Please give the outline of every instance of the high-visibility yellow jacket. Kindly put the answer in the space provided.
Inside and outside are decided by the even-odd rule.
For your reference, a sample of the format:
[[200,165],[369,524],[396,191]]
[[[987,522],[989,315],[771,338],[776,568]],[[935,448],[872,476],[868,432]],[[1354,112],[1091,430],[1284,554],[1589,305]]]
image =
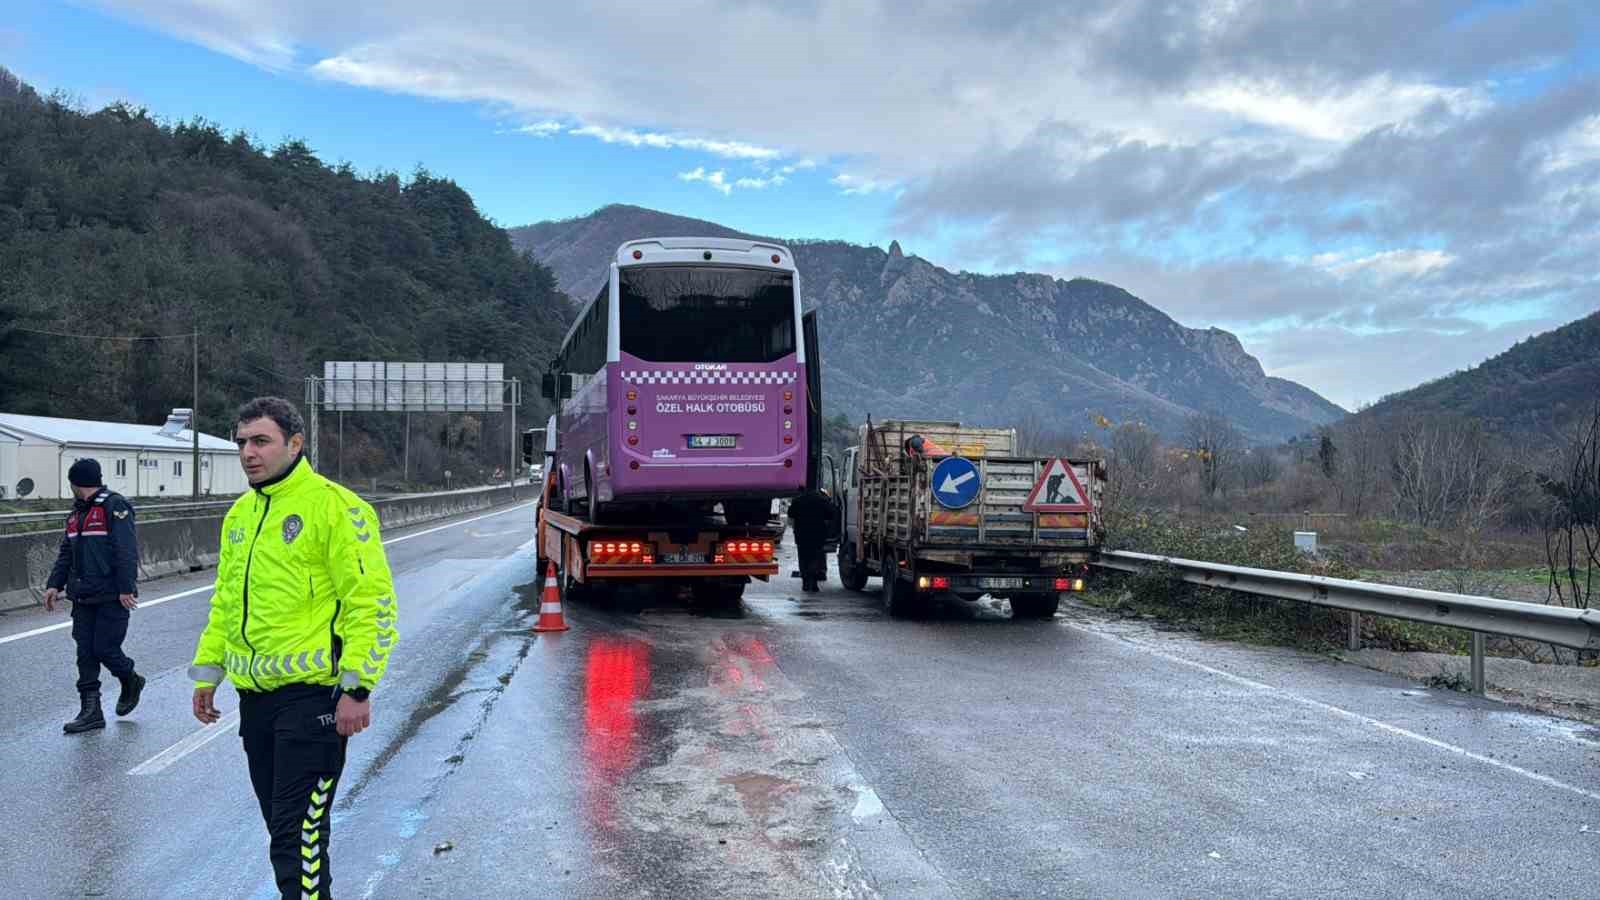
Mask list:
[[303,458],[273,483],[257,486],[236,500],[224,519],[217,576],[208,623],[200,638],[190,673],[197,686],[216,686],[225,674],[239,690],[265,691],[295,683],[375,688],[398,638],[396,599],[374,509],[351,491],[317,474]]

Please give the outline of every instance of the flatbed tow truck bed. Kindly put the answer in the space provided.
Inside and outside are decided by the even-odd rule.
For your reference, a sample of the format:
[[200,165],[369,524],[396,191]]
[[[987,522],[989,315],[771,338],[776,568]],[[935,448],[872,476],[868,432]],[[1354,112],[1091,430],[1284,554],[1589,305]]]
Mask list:
[[706,517],[669,524],[658,522],[625,522],[597,524],[582,516],[550,510],[540,503],[536,537],[541,574],[548,559],[557,562],[558,584],[564,598],[609,584],[652,582],[690,586],[698,598],[715,602],[738,602],[749,579],[767,580],[778,572],[776,553],[785,529],[777,519],[758,526],[729,526],[719,517]]

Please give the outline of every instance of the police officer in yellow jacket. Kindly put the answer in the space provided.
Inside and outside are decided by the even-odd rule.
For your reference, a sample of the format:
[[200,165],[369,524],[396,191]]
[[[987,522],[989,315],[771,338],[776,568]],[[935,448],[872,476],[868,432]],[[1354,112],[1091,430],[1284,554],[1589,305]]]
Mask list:
[[240,732],[254,790],[270,836],[270,858],[282,897],[327,900],[331,897],[330,810],[344,763],[347,739],[370,725],[370,700],[398,638],[396,600],[374,510],[354,493],[314,472],[302,456],[305,429],[299,412],[286,400],[271,397],[254,399],[238,410],[235,438],[251,490],[235,502],[224,519],[217,579],[209,616],[189,672],[195,683],[192,712],[202,723],[215,723],[220,717],[213,695],[225,675],[240,697]]

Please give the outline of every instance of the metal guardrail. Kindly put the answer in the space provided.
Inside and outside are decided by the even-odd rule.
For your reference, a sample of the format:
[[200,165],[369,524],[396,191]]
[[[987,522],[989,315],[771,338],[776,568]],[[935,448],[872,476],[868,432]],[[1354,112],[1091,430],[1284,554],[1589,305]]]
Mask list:
[[1387,616],[1416,622],[1460,628],[1472,631],[1472,677],[1474,691],[1483,693],[1483,634],[1494,634],[1537,641],[1582,650],[1600,650],[1600,611],[1571,609],[1476,596],[1245,567],[1125,551],[1102,551],[1094,564],[1104,568],[1139,574],[1166,567],[1185,582],[1351,611],[1350,650],[1359,649],[1359,614]]
[[[207,501],[190,501],[163,503],[141,502],[141,498],[130,498],[140,516],[161,515],[226,510],[234,503],[236,497]],[[7,526],[39,524],[54,527],[62,523],[71,508],[63,508],[36,512],[0,514],[0,528]],[[524,478],[509,482],[484,485],[476,485],[452,490],[390,495],[384,494],[361,494],[370,501],[389,499],[403,499],[465,493],[508,485],[514,486],[534,483],[533,479]]]
[[[233,499],[193,502],[154,504],[139,503],[134,497],[135,506],[140,512],[163,513],[191,512],[218,509],[225,509],[232,505]],[[0,514],[0,525],[8,525],[41,523],[53,525],[61,523],[70,511],[70,507],[36,512]]]

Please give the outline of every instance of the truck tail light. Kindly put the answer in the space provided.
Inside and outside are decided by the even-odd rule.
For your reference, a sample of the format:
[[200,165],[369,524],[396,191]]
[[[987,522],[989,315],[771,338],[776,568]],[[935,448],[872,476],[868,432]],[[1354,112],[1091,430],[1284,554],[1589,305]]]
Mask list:
[[772,561],[776,547],[773,541],[758,539],[741,539],[726,542],[719,546],[715,558],[718,563],[746,564],[753,563],[764,563]]
[[589,544],[589,554],[591,562],[604,565],[646,565],[653,564],[655,560],[655,547],[647,542],[631,540],[616,540],[614,541],[594,541]]

